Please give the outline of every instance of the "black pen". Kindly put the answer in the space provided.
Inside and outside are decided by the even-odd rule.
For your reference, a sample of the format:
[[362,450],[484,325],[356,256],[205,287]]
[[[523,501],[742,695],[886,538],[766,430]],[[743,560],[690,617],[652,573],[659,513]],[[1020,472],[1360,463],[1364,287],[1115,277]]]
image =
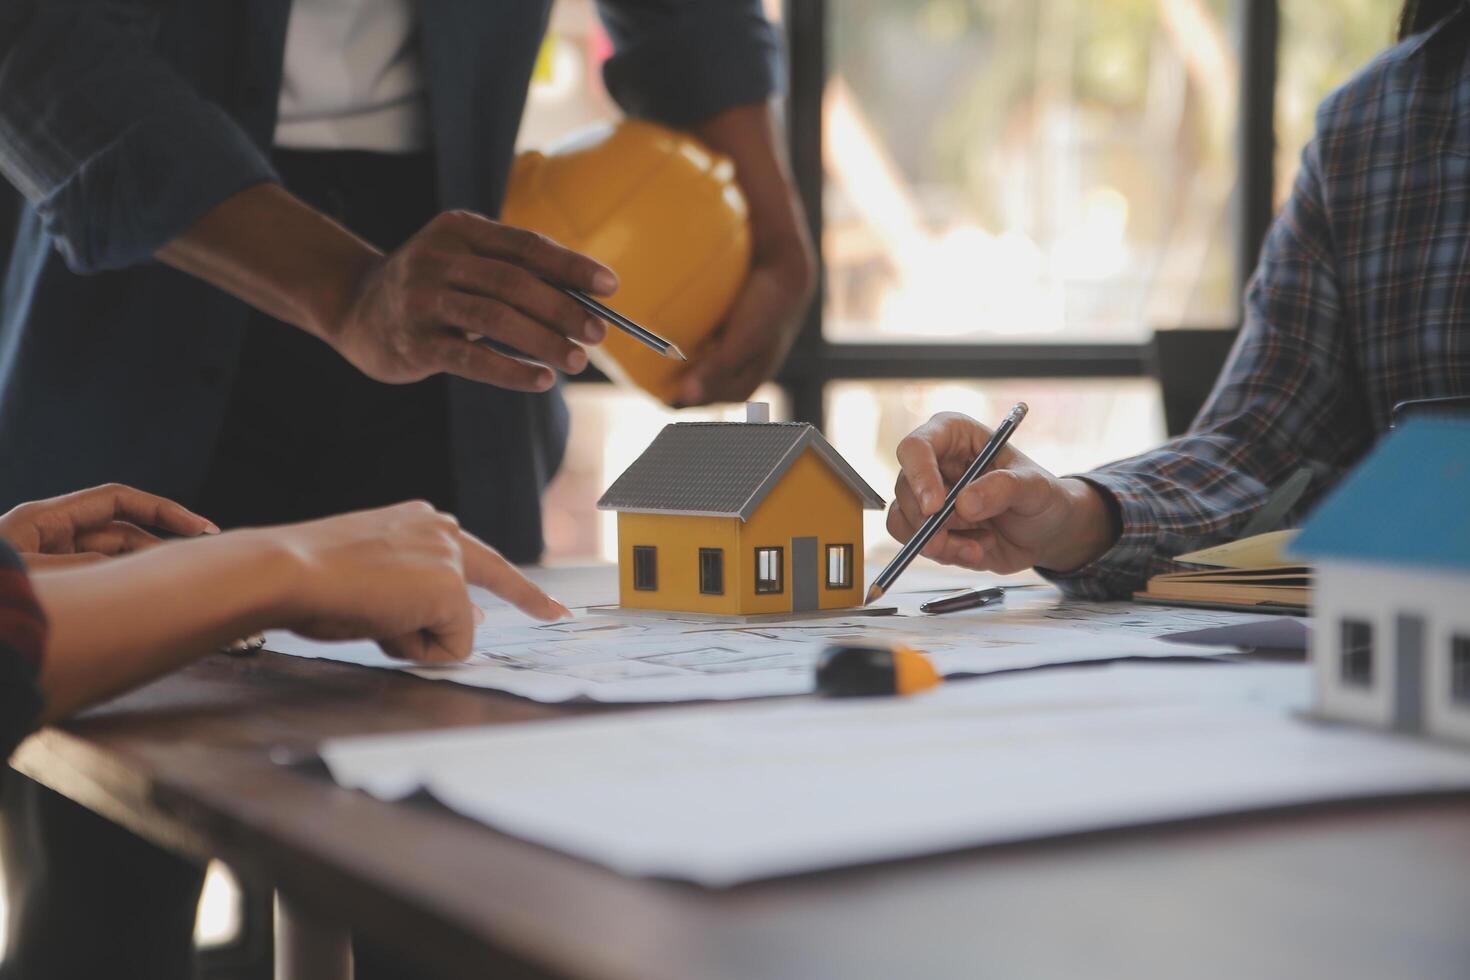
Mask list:
[[948,493],[940,510],[927,519],[911,539],[879,574],[868,591],[863,605],[870,604],[885,594],[897,578],[913,561],[953,513],[959,494],[989,466],[1027,413],[1027,405],[1022,402],[1015,405],[996,429],[977,457]]
[[920,611],[929,614],[941,614],[983,607],[1003,600],[1005,596],[1004,588],[992,587],[978,590],[972,590],[928,601],[920,605]]
[[621,330],[666,358],[685,362],[687,358],[675,344],[661,337],[588,295],[576,289],[563,286],[555,286],[592,314]]

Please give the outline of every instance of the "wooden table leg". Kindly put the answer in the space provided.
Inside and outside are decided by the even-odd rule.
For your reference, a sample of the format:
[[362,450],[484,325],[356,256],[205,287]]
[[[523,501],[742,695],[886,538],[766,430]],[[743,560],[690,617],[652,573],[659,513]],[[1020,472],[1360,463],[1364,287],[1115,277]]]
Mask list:
[[350,932],[339,924],[325,920],[277,890],[274,905],[274,980],[352,980],[354,969]]

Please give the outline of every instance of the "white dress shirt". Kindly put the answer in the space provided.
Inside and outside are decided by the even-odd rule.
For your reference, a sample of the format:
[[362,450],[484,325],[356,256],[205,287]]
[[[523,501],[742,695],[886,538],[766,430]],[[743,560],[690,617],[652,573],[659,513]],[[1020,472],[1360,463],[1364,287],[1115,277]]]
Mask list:
[[428,146],[427,95],[420,70],[416,12],[411,0],[294,0],[289,20],[275,146],[289,149],[412,152]]

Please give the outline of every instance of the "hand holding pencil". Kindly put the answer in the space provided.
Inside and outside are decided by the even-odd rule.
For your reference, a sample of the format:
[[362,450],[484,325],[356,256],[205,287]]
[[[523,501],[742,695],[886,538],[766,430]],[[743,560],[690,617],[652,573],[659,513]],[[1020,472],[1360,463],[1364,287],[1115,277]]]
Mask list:
[[[1084,480],[1054,476],[1010,444],[998,451],[990,468],[957,494],[952,515],[919,553],[942,563],[1006,575],[1036,566],[1058,571],[1072,571],[1105,554],[1119,535],[1111,512],[1100,491]],[[901,469],[887,523],[890,534],[900,542],[909,542],[928,518],[941,510],[948,493],[989,442],[993,430],[965,415],[941,412],[905,438],[897,449]]]

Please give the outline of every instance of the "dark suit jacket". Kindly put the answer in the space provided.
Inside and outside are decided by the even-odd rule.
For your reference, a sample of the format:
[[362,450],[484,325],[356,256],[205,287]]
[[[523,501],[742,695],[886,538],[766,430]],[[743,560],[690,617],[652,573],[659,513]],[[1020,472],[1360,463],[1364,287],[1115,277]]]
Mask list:
[[[115,479],[189,502],[200,486],[223,412],[242,340],[246,309],[222,292],[151,261],[155,251],[228,196],[254,183],[275,179],[267,156],[274,128],[289,0],[5,0],[0,9],[0,169],[20,195],[0,203],[0,437],[0,507]],[[528,83],[547,19],[550,0],[417,0],[442,205],[495,214],[501,201]],[[601,0],[616,52],[604,69],[608,88],[626,112],[678,125],[769,96],[779,83],[778,43],[756,0]],[[533,560],[541,551],[540,492],[561,462],[567,416],[559,394],[521,395],[455,379],[449,384],[454,472],[461,521],[518,560]]]

